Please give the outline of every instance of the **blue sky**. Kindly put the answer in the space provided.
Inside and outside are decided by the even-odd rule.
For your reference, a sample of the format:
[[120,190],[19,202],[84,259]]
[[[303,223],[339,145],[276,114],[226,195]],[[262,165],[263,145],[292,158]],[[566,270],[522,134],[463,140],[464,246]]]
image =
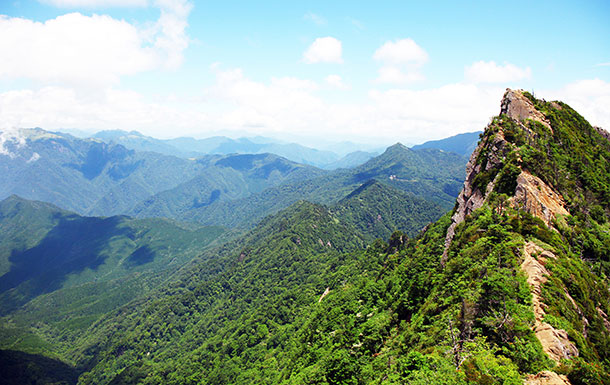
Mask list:
[[605,1],[434,2],[408,1],[360,2],[347,1],[263,2],[160,0],[8,0],[0,4],[0,48],[4,57],[0,64],[0,129],[37,126],[52,130],[75,129],[91,132],[104,129],[134,129],[157,137],[229,135],[262,135],[311,143],[348,140],[378,145],[399,142],[410,144],[483,129],[491,116],[498,112],[500,99],[506,87],[527,89],[544,98],[566,100],[594,124],[610,128],[610,5]]

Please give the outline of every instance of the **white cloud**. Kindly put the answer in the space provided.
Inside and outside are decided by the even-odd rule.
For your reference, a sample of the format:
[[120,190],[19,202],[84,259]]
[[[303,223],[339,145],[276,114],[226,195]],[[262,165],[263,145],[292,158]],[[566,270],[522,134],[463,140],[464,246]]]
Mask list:
[[411,39],[402,39],[394,41],[388,41],[375,51],[373,58],[383,64],[379,70],[377,82],[382,83],[402,84],[420,81],[425,79],[424,75],[420,72],[420,67],[428,61],[428,54],[416,42]]
[[310,12],[307,12],[303,17],[305,21],[306,20],[313,22],[314,24],[321,25],[326,25],[327,23],[326,19],[314,13]]
[[169,128],[174,132],[191,132],[196,125],[206,121],[206,115],[189,105],[182,108],[183,103],[178,103],[174,106],[168,102],[149,102],[141,95],[133,91],[109,88],[94,95],[88,93],[82,94],[72,88],[55,87],[45,87],[39,90],[16,90],[0,93],[0,121],[6,127],[39,127],[49,130],[56,130],[66,128],[74,128],[90,132],[95,131],[116,128],[139,130],[146,133],[163,137],[168,135]]
[[425,78],[420,72],[416,71],[405,71],[399,67],[391,66],[384,66],[379,69],[378,74],[377,82],[382,83],[402,84],[411,83],[424,80]]
[[342,43],[338,39],[331,37],[324,37],[322,38],[318,38],[311,44],[303,55],[303,58],[306,63],[319,63],[323,62],[332,63],[342,63]]
[[371,104],[376,106],[374,115],[378,121],[375,130],[387,137],[391,137],[392,133],[397,137],[415,143],[427,140],[444,138],[462,132],[470,132],[484,129],[490,117],[498,113],[500,101],[504,90],[498,87],[494,88],[482,87],[460,83],[433,88],[417,90],[403,89],[395,89],[384,91],[370,91],[370,98],[375,102]]
[[389,41],[383,44],[374,54],[374,59],[389,64],[410,64],[423,65],[428,59],[428,54],[416,42],[411,39],[402,39],[394,41]]
[[[117,128],[133,130],[160,137],[187,135],[208,136],[217,130],[284,137],[314,137],[340,141],[347,139],[374,144],[381,143],[387,144],[399,141],[407,144],[446,137],[454,134],[483,129],[491,116],[498,113],[503,88],[486,88],[472,84],[456,84],[425,90],[392,89],[388,90],[371,90],[367,99],[357,102],[329,101],[324,98],[325,87],[309,80],[290,77],[276,78],[263,82],[251,80],[239,69],[223,70],[217,65],[212,68],[216,76],[216,84],[204,90],[203,98],[195,101],[176,98],[152,102],[136,92],[111,88],[94,95],[60,87],[46,87],[37,91],[25,90],[0,93],[0,121],[15,127],[40,127],[51,130],[74,128],[89,131]],[[328,75],[324,84],[336,86],[345,84],[339,75]]]
[[[178,96],[152,101],[133,91],[110,88],[93,95],[61,87],[45,87],[37,91],[25,90],[0,93],[0,121],[3,127],[41,127],[47,129],[77,128],[90,131],[114,128],[134,129],[149,135],[161,137],[187,135],[208,136],[221,130],[259,135],[325,138],[329,140],[349,140],[374,144],[400,142],[410,144],[447,137],[459,133],[484,129],[490,118],[499,113],[499,104],[504,91],[504,86],[468,83],[449,84],[439,87],[415,90],[402,88],[370,90],[366,99],[357,101],[329,101],[324,94],[329,88],[345,84],[338,74],[328,75],[321,84],[305,79],[290,77],[273,78],[265,82],[250,80],[240,68],[223,70],[218,64],[211,67],[216,77],[215,84],[203,90],[203,98],[187,100]],[[587,118],[592,124],[610,128],[610,83],[597,79],[574,82],[558,90],[536,91],[536,96],[564,100]]]
[[319,87],[312,81],[293,78],[273,78],[269,84],[253,81],[245,77],[241,68],[216,72],[217,80],[216,85],[205,91],[210,100],[221,101],[232,106],[215,117],[221,126],[236,130],[251,127],[258,127],[269,132],[280,132],[288,127],[298,130],[303,127],[308,125],[310,118],[316,115],[316,111],[321,111],[324,107],[323,101],[312,94]]
[[16,158],[18,155],[11,151],[11,147],[18,149],[25,145],[25,138],[20,134],[19,130],[9,126],[0,129],[0,155],[8,156],[12,159]]
[[47,82],[68,81],[85,82],[92,81],[105,83],[117,81],[119,76],[130,74],[153,68],[156,60],[155,52],[148,48],[142,48],[142,39],[136,28],[127,22],[114,19],[108,16],[94,15],[90,17],[75,13],[70,13],[42,23],[32,21],[27,19],[0,17],[0,51],[5,52],[4,60],[0,61],[0,78],[28,78]]
[[[272,80],[269,84],[248,79],[240,69],[217,72],[217,85],[208,91],[209,100],[222,101],[224,106],[231,105],[215,116],[210,116],[218,125],[231,130],[256,130],[258,134],[277,135],[288,132],[294,135],[343,140],[366,141],[372,143],[391,142],[415,143],[431,139],[437,139],[463,132],[470,132],[483,129],[491,117],[499,112],[499,105],[504,89],[500,87],[491,88],[468,84],[454,84],[426,90],[416,90],[396,89],[383,91],[373,90],[366,101],[349,103],[338,102],[330,103],[318,94],[319,88],[286,86],[296,80],[285,83]],[[342,80],[338,75],[330,75],[325,80],[326,84]]]
[[141,29],[123,20],[118,20],[106,15],[98,15],[86,16],[79,13],[71,13],[40,23],[28,19],[0,16],[0,52],[3,52],[3,59],[0,63],[0,79],[28,78],[46,83],[101,85],[116,83],[122,76],[159,68],[176,68],[182,63],[182,53],[188,46],[188,37],[185,31],[191,4],[183,0],[157,0],[154,4],[162,10],[159,20],[147,29]]
[[155,0],[155,5],[161,9],[161,15],[154,28],[155,34],[155,40],[154,44],[160,53],[165,54],[164,66],[174,69],[181,65],[183,58],[182,52],[188,47],[189,39],[186,30],[188,24],[187,20],[193,6],[191,2],[187,0]]
[[531,76],[531,70],[529,67],[521,68],[509,63],[504,63],[504,65],[499,65],[492,61],[487,62],[483,61],[474,62],[471,66],[465,68],[465,78],[469,81],[475,83],[504,83],[517,81],[530,78]]
[[142,7],[147,5],[147,0],[39,0],[39,2],[57,7],[66,8],[97,8],[120,7]]
[[598,67],[601,67],[610,66],[610,62],[602,62],[604,63],[599,63],[594,66]]
[[332,74],[325,77],[325,82],[330,86],[337,89],[349,89],[350,87],[346,84],[344,82],[341,76],[334,74]]
[[535,93],[537,97],[542,97],[548,100],[560,100],[565,102],[586,118],[592,125],[599,126],[610,131],[610,83],[600,79],[588,79],[574,82],[567,85],[558,90],[544,90]]

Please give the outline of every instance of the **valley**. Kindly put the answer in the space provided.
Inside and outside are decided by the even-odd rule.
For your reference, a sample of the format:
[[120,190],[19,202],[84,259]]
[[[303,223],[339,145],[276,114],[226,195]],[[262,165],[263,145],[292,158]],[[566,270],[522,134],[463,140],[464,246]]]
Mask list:
[[[397,144],[354,167],[328,171],[271,154],[205,154],[193,160],[149,151],[171,142],[154,142],[154,147],[127,148],[117,142],[77,138],[36,129],[25,131],[25,144],[8,146],[15,156],[2,156],[6,173],[3,194],[12,194],[0,202],[0,349],[15,384],[36,378],[73,384],[226,384],[269,383],[294,384],[425,383],[468,384],[543,384],[543,377],[569,384],[608,384],[610,352],[610,295],[608,277],[610,273],[610,141],[567,104],[542,100],[523,90],[506,90],[499,111],[480,135],[465,135],[412,148]],[[36,174],[43,164],[57,174]],[[62,182],[67,178],[75,184],[68,189]]]

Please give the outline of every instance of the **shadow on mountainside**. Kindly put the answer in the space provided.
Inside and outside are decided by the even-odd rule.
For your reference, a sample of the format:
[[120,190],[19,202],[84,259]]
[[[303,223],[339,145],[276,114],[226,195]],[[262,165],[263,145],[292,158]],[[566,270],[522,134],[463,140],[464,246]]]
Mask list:
[[44,384],[76,384],[78,377],[78,373],[76,369],[63,362],[39,355],[9,350],[0,350],[0,381],[0,385]]
[[[122,236],[134,239],[134,233],[131,228],[119,225],[124,222],[122,217],[96,218],[58,215],[59,222],[42,240],[39,244],[31,248],[23,250],[13,250],[9,258],[11,268],[9,272],[0,277],[0,295],[12,289],[16,289],[16,293],[9,293],[14,306],[19,306],[36,296],[54,291],[61,288],[68,275],[81,272],[87,269],[96,269],[103,264],[108,255],[102,252],[113,237]],[[140,263],[150,258],[142,256],[136,256],[135,260]],[[11,310],[5,307],[0,312],[4,315]]]

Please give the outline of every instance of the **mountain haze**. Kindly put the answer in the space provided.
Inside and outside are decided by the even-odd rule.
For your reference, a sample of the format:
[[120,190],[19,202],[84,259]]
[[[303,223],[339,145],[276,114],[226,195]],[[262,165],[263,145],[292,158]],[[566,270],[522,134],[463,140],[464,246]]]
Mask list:
[[340,156],[333,152],[314,149],[294,143],[282,143],[266,138],[240,138],[236,139],[220,136],[202,139],[197,139],[185,137],[162,140],[143,135],[136,131],[129,132],[117,130],[99,132],[93,136],[106,142],[121,144],[127,148],[139,151],[149,151],[186,158],[218,154],[224,155],[235,154],[255,154],[270,153],[284,157],[294,162],[325,168],[340,160]]
[[[273,383],[386,383],[519,384],[561,383],[607,384],[608,378],[607,356],[610,351],[609,295],[607,276],[610,175],[608,165],[610,143],[566,104],[533,99],[528,93],[508,90],[502,102],[501,114],[487,127],[469,163],[467,178],[454,211],[426,229],[418,238],[411,240],[397,232],[387,243],[377,241],[365,251],[356,251],[361,240],[341,216],[305,202],[262,222],[251,236],[261,231],[269,236],[229,250],[220,275],[200,274],[210,268],[201,264],[152,302],[140,302],[123,311],[131,317],[116,316],[95,327],[81,351],[72,357],[86,366],[81,382],[162,383],[247,383],[266,381]],[[390,156],[403,150],[398,146],[388,150]]]
[[[193,221],[208,225],[215,224],[227,227],[250,228],[267,215],[273,214],[300,200],[305,200],[331,206],[371,179],[375,179],[396,189],[426,200],[447,210],[452,207],[463,179],[466,158],[455,154],[432,149],[414,151],[400,144],[390,147],[382,154],[355,168],[325,172],[314,178],[298,178],[238,199],[217,200],[205,205],[192,204],[198,199],[205,199],[198,196],[200,189],[188,183],[169,191],[158,194],[132,210],[128,214],[140,217],[164,215],[183,221]],[[160,207],[170,209],[167,211],[156,211]]]
[[456,153],[468,157],[473,152],[477,145],[481,132],[475,132],[471,133],[465,133],[456,135],[445,139],[429,141],[412,147],[414,150],[426,148],[433,148]]
[[[185,263],[160,280],[135,280],[156,285],[76,325],[52,319],[42,311],[54,293],[45,293],[3,317],[1,347],[49,355],[71,364],[66,368],[37,355],[21,358],[40,367],[57,369],[69,381],[78,372],[78,384],[314,384],[447,384],[608,385],[610,381],[610,162],[610,134],[591,125],[566,103],[537,99],[526,91],[507,90],[500,104],[500,113],[488,124],[464,169],[464,156],[438,149],[410,149],[398,143],[358,167],[330,172],[311,170],[271,155],[246,155],[207,157],[197,162],[240,174],[253,193],[242,197],[193,200],[194,190],[211,191],[194,184],[177,189],[164,202],[183,202],[174,209],[184,220],[213,221],[248,230],[226,243],[185,256]],[[34,250],[48,227],[40,220],[31,225],[32,240],[23,230],[30,220],[19,219],[54,210],[46,204],[25,202],[13,196],[1,204],[9,229],[20,228],[0,250]],[[254,182],[271,169],[279,183],[267,188]],[[5,258],[3,277],[20,270],[13,262],[24,253]],[[2,351],[14,363],[19,352]],[[103,221],[113,218],[76,218],[72,220]],[[309,175],[290,180],[292,171]],[[58,219],[74,214],[57,211]],[[139,220],[113,217],[131,223]],[[66,310],[75,302],[65,301]]]

